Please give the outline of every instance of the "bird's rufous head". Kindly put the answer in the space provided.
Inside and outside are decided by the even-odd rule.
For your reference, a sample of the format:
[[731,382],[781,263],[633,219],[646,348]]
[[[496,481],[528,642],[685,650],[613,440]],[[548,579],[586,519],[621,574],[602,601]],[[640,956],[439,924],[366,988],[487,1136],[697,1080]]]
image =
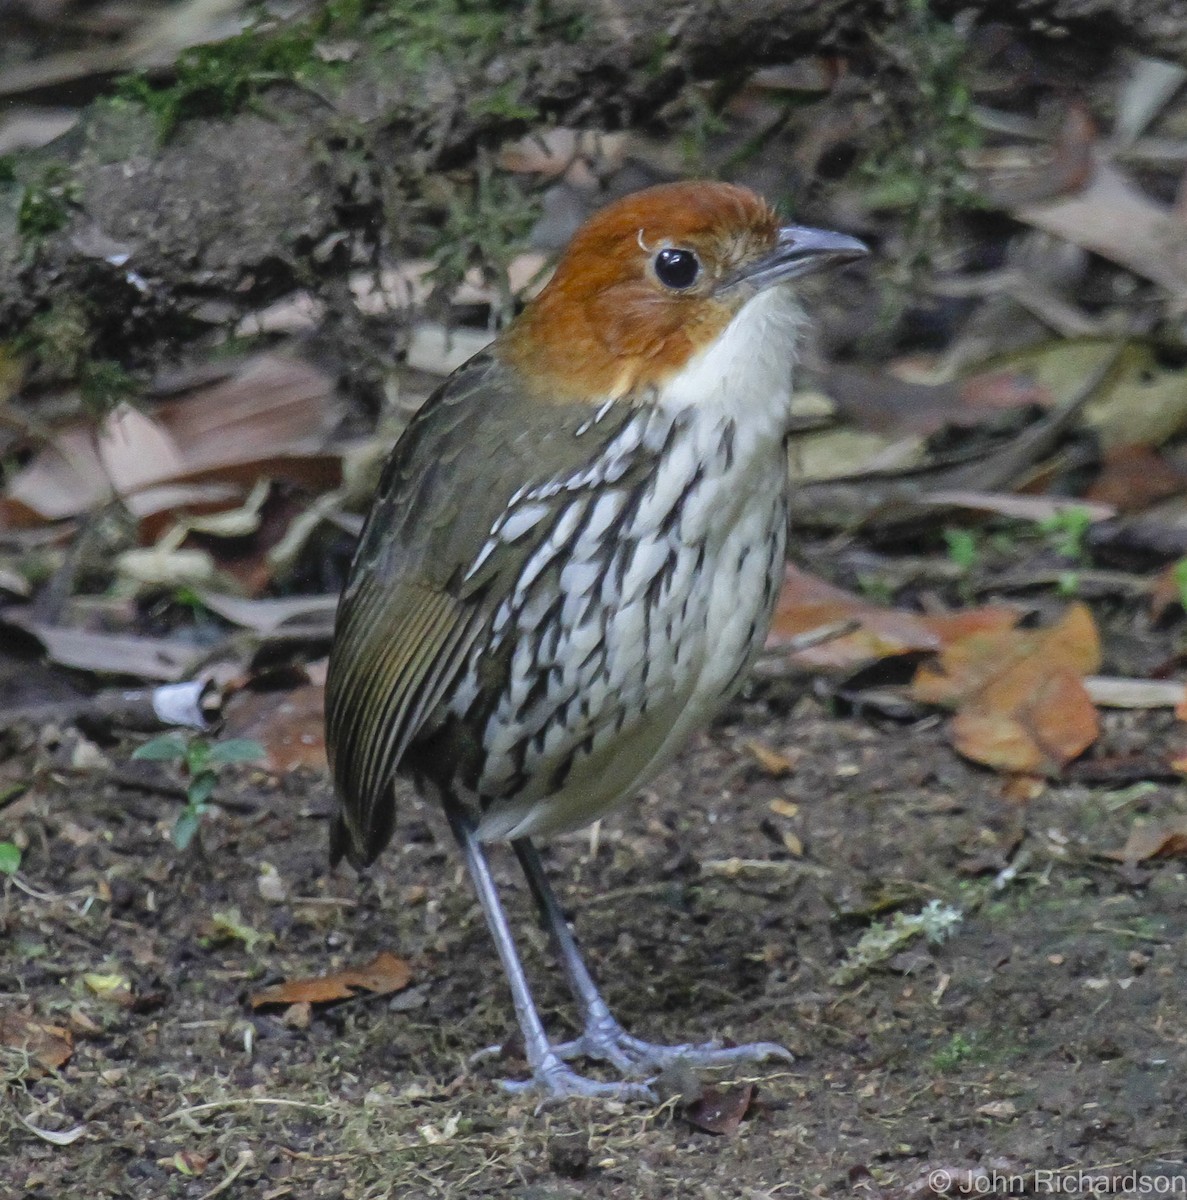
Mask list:
[[614,398],[651,385],[660,386],[722,334],[744,305],[759,292],[828,265],[857,258],[867,252],[863,243],[845,235],[797,226],[781,226],[773,208],[749,189],[715,181],[691,181],[657,186],[629,195],[594,214],[575,234],[547,286],[528,306],[500,341],[496,350],[541,397],[558,402]]

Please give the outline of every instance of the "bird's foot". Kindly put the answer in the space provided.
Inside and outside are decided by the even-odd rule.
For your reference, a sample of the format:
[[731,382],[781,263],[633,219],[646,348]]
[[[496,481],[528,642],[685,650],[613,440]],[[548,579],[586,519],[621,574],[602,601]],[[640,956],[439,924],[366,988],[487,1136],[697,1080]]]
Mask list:
[[579,1074],[567,1065],[557,1054],[553,1053],[545,1061],[534,1068],[532,1079],[522,1081],[504,1080],[500,1083],[504,1090],[514,1093],[534,1092],[540,1095],[543,1104],[574,1098],[595,1098],[658,1103],[658,1096],[648,1083],[627,1080],[603,1081]]
[[557,1056],[566,1060],[580,1057],[606,1062],[627,1076],[652,1076],[679,1064],[706,1069],[773,1060],[794,1061],[793,1055],[784,1047],[774,1042],[760,1042],[726,1047],[715,1041],[669,1045],[650,1043],[630,1035],[611,1017],[590,1025],[580,1037],[553,1047]]
[[[641,1101],[658,1104],[658,1097],[648,1082],[629,1080],[604,1081],[581,1075],[566,1064],[565,1057],[577,1057],[563,1053],[571,1042],[557,1047],[549,1047],[532,1067],[532,1077],[524,1080],[500,1080],[499,1085],[503,1090],[515,1094],[537,1093],[543,1105],[571,1098],[599,1098],[626,1101]],[[496,1044],[478,1052],[470,1057],[471,1064],[503,1054],[505,1047]]]

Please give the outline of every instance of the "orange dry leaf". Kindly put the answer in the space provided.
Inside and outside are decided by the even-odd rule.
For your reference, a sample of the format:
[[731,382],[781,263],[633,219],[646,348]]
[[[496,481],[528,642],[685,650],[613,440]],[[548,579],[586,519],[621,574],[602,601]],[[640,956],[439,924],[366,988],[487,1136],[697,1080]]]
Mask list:
[[1000,770],[1031,773],[1054,773],[1089,747],[1100,732],[1098,714],[1083,684],[1083,677],[1099,669],[1100,647],[1096,628],[1088,608],[1078,603],[1051,629],[1035,631],[1002,630],[974,633],[945,647],[937,664],[920,666],[911,689],[915,699],[958,709],[952,728],[954,743],[960,754]]
[[12,1011],[0,1014],[0,1045],[21,1051],[47,1070],[55,1070],[63,1065],[71,1056],[73,1048],[73,1039],[69,1029],[40,1021],[23,1013]]
[[267,753],[266,769],[283,775],[303,765],[323,770],[326,764],[324,732],[324,684],[304,683],[287,692],[242,690],[235,694],[226,704],[226,731],[230,736],[251,738],[263,745]]
[[796,636],[839,623],[856,622],[860,627],[853,632],[791,654],[792,661],[805,666],[849,670],[891,655],[938,650],[952,639],[976,630],[1003,630],[1011,628],[1018,619],[1014,611],[1004,608],[985,607],[955,614],[924,616],[875,604],[789,565],[773,620],[768,647],[777,648]]
[[371,962],[362,967],[350,968],[328,975],[301,980],[293,980],[260,990],[251,995],[250,1003],[253,1008],[269,1005],[281,1005],[288,1006],[305,1003],[322,1003],[354,997],[357,988],[380,995],[401,991],[411,981],[411,971],[408,963],[387,951],[381,951]]
[[1164,820],[1134,824],[1123,849],[1103,852],[1106,857],[1132,865],[1149,859],[1187,856],[1187,816],[1180,815]]

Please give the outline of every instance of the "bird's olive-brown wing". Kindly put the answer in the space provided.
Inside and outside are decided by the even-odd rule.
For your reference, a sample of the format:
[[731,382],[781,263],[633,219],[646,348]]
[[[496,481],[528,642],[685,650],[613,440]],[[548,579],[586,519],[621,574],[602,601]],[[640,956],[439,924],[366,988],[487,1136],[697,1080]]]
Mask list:
[[587,406],[546,404],[524,398],[510,369],[485,356],[462,367],[418,412],[392,451],[364,527],[338,613],[326,692],[327,747],[339,798],[330,851],[335,859],[345,852],[354,862],[370,862],[389,840],[394,816],[393,782],[408,749],[458,677],[475,645],[486,635],[495,608],[549,530],[550,522],[489,554],[492,531],[517,496],[537,485],[572,475],[620,430],[629,412],[603,413],[597,422]]

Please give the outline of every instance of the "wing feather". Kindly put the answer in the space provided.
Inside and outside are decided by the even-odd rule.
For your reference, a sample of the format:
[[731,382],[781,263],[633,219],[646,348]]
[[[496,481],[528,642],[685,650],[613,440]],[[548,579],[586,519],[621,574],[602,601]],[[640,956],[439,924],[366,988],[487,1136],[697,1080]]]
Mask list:
[[[338,614],[326,691],[327,746],[339,801],[331,836],[331,857],[346,855],[357,863],[370,863],[391,837],[394,818],[393,782],[411,748],[434,733],[442,707],[490,625],[499,602],[552,525],[551,520],[488,555],[498,522],[528,486],[569,477],[586,465],[600,442],[613,437],[629,414],[599,407],[526,404],[514,373],[491,358],[480,357],[461,368],[425,404],[392,450],[363,531]],[[454,766],[444,762],[443,777]]]

